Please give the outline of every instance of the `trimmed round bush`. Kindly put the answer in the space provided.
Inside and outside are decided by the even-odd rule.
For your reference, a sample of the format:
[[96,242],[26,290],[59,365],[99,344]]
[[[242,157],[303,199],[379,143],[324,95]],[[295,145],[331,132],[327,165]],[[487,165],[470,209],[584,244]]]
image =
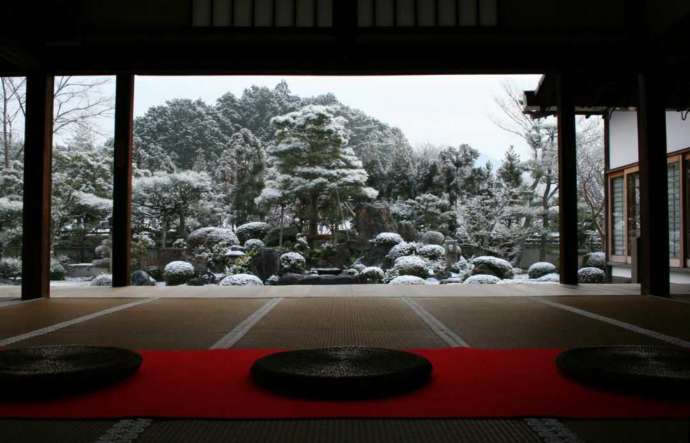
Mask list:
[[112,275],[110,274],[101,274],[92,279],[89,285],[91,286],[108,287],[112,286]]
[[479,275],[474,275],[465,280],[464,284],[473,285],[497,284],[502,280],[494,275],[484,274],[477,274]]
[[392,270],[400,276],[409,275],[416,276],[422,278],[427,278],[430,274],[430,270],[429,265],[426,260],[418,256],[404,256],[396,259]]
[[21,259],[12,257],[7,257],[0,259],[0,278],[7,279],[13,279],[20,278],[22,273],[22,266]]
[[435,261],[444,258],[446,253],[445,248],[439,245],[435,244],[428,244],[418,248],[418,254],[423,257]]
[[416,243],[401,242],[392,247],[386,256],[386,258],[392,262],[394,262],[397,258],[405,256],[410,256],[416,254]]
[[592,252],[585,257],[584,263],[584,267],[591,267],[598,268],[605,271],[606,263],[606,257],[604,252]]
[[280,264],[280,270],[281,274],[288,273],[294,273],[301,274],[305,272],[306,266],[306,261],[304,257],[300,254],[296,252],[289,252],[281,255],[279,260]]
[[265,245],[263,241],[259,239],[253,238],[248,240],[244,243],[244,248],[248,251],[257,251],[265,247]]
[[383,282],[385,276],[384,272],[381,268],[377,267],[366,267],[359,274],[360,278],[363,283],[374,284],[378,284]]
[[50,268],[50,281],[61,281],[65,280],[66,271],[63,265],[59,261],[55,259],[51,259]]
[[271,229],[270,224],[263,222],[250,222],[239,226],[236,230],[235,233],[241,242],[243,243],[252,238],[256,239],[265,237]]
[[427,284],[426,280],[419,277],[409,275],[400,276],[395,278],[388,283],[394,285],[425,285]]
[[541,282],[547,282],[560,283],[560,275],[557,273],[549,273],[538,278],[534,281]]
[[530,279],[537,279],[545,275],[555,273],[557,272],[557,268],[552,264],[548,262],[536,262],[531,265],[528,270],[528,275]]
[[191,263],[183,261],[174,261],[169,263],[165,266],[163,276],[167,286],[172,286],[184,284],[189,280],[194,277],[195,273],[194,267]]
[[398,244],[404,241],[402,237],[399,234],[390,232],[384,232],[378,234],[371,242],[378,247],[383,247],[389,249]]
[[435,231],[426,231],[421,236],[421,242],[425,244],[434,245],[442,245],[445,240],[445,236],[441,232]]
[[230,228],[203,227],[196,230],[189,234],[187,241],[188,248],[193,249],[200,247],[210,248],[219,243],[225,243],[227,246],[238,245],[239,241],[237,237]]
[[492,256],[481,256],[472,259],[472,266],[473,264],[472,274],[477,275],[493,275],[501,279],[509,279],[513,277],[513,270],[512,266],[508,261]]
[[581,283],[604,283],[606,276],[605,272],[599,268],[593,267],[583,267],[578,272],[578,281]]
[[254,275],[250,274],[234,274],[226,277],[220,281],[220,286],[262,286],[263,282],[259,278]]

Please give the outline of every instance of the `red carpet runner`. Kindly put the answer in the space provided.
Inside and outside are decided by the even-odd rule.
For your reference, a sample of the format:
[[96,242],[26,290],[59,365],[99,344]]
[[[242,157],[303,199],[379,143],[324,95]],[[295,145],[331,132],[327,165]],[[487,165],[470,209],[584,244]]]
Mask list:
[[182,351],[171,352],[155,351],[143,352],[144,364],[138,374],[116,386],[96,392],[50,402],[14,404],[0,403],[0,417],[105,418],[130,417],[211,418],[236,419],[346,417],[398,417],[421,418],[461,417],[540,417],[607,418],[646,417],[690,417],[690,402],[668,403],[630,396],[607,393],[583,387],[560,376],[553,362],[558,350],[504,350],[440,349],[417,351],[431,360],[434,366],[433,379],[429,385],[416,392],[393,398],[372,401],[320,402],[285,398],[272,394],[254,386],[248,374],[252,362],[271,351],[260,350]]

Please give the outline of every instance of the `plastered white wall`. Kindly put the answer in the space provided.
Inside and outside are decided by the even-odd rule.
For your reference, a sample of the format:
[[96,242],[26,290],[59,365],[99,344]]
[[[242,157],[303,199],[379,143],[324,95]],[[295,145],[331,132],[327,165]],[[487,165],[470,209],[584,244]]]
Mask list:
[[[616,111],[612,113],[610,121],[610,168],[612,169],[638,162],[637,115],[635,111]],[[670,111],[666,113],[667,139],[667,152],[672,152],[683,149],[690,148],[690,116],[686,120],[682,120],[680,112]]]

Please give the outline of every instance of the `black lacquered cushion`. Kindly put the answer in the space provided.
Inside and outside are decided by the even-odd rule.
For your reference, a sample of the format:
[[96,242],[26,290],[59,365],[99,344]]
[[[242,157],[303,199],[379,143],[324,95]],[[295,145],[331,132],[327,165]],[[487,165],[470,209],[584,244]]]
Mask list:
[[252,377],[259,385],[277,392],[288,395],[321,399],[362,399],[393,395],[417,389],[429,380],[432,370],[432,365],[426,358],[407,352],[385,349],[361,347],[338,347],[318,349],[291,351],[272,354],[257,360],[251,368]]
[[563,375],[603,388],[663,396],[687,396],[690,391],[690,351],[679,348],[659,346],[604,346],[576,348],[566,351],[557,356],[556,363]]
[[0,399],[27,399],[51,397],[91,390],[114,383],[135,373],[142,363],[142,357],[138,353],[121,348],[74,345],[61,345],[57,346],[43,346],[0,350]]

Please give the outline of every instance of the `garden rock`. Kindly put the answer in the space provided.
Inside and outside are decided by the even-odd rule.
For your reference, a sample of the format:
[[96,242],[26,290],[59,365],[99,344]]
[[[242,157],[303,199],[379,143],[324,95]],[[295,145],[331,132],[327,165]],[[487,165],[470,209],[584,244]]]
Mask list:
[[235,233],[241,243],[245,243],[248,239],[259,239],[265,237],[271,229],[270,225],[264,222],[260,222],[251,222],[240,225],[236,230]]
[[280,264],[280,274],[292,273],[301,274],[305,272],[306,266],[306,261],[304,257],[300,254],[295,252],[289,252],[281,255],[279,260]]
[[549,273],[538,278],[534,280],[538,282],[543,282],[560,283],[560,275],[557,273]]
[[148,273],[142,270],[138,270],[133,272],[131,278],[131,284],[134,286],[155,286],[156,282]]
[[465,280],[464,284],[472,285],[473,284],[477,285],[492,284],[497,284],[502,280],[494,275],[484,274],[478,274],[472,276]]
[[441,232],[435,231],[428,231],[423,233],[420,240],[423,244],[436,245],[443,245],[445,240],[445,236]]
[[225,277],[220,283],[220,286],[263,286],[263,282],[256,276],[251,274],[236,274]]
[[598,268],[604,271],[606,267],[606,257],[604,252],[592,252],[585,257],[583,261],[583,267],[591,267]]
[[107,287],[111,287],[112,285],[112,275],[110,274],[101,274],[97,276],[89,283],[90,286]]
[[395,285],[425,285],[427,284],[426,280],[419,277],[408,275],[403,275],[405,276],[400,276],[393,279],[388,284]]

